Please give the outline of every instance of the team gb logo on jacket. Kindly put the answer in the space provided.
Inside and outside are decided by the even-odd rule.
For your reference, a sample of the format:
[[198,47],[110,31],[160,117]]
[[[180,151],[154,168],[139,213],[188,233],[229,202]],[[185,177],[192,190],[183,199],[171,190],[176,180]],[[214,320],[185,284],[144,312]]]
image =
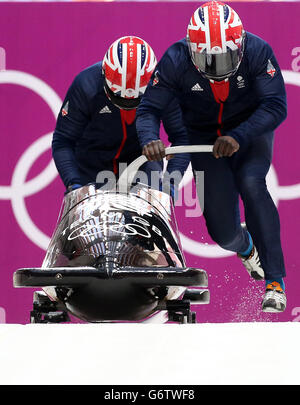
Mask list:
[[267,68],[267,73],[273,78],[276,72],[276,70],[270,60],[269,58]]

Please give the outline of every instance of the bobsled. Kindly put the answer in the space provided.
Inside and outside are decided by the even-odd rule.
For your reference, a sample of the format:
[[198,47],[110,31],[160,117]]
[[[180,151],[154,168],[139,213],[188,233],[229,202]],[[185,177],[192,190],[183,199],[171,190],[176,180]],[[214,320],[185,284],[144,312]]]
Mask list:
[[[205,270],[187,266],[180,241],[172,197],[167,194],[143,184],[132,185],[132,180],[137,169],[145,161],[145,157],[141,157],[128,166],[128,170],[120,176],[119,183],[124,186],[111,190],[104,190],[95,184],[90,184],[65,194],[56,228],[51,239],[41,268],[20,268],[13,274],[14,287],[40,288],[33,295],[33,308],[30,314],[30,323],[49,323],[70,322],[72,317],[85,322],[154,322],[158,318],[161,322],[196,323],[196,312],[191,311],[191,305],[209,303],[208,277]],[[182,153],[182,147],[166,148],[166,153]],[[183,152],[194,152],[194,147],[185,147]]]

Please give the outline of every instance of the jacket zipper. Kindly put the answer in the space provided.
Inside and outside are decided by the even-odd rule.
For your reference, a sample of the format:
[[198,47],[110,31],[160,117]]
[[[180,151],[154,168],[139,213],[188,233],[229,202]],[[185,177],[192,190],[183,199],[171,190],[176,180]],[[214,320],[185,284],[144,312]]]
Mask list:
[[113,170],[115,175],[119,174],[118,173],[118,169],[117,160],[119,157],[126,141],[127,139],[127,130],[125,120],[121,114],[121,120],[123,133],[123,137],[119,148],[114,158],[113,159]]
[[218,136],[222,136],[221,128],[223,127],[223,123],[222,119],[223,117],[224,103],[228,97],[229,93],[229,83],[228,79],[221,82],[210,81],[210,85],[216,102],[220,105],[218,116],[218,123],[217,134]]
[[134,122],[136,114],[136,110],[130,110],[128,111],[124,110],[120,110],[121,122],[122,126],[123,136],[120,146],[114,158],[113,159],[113,170],[115,175],[119,174],[118,173],[118,168],[117,161],[124,147],[125,143],[127,139],[127,129],[126,124],[130,125]]
[[224,107],[224,103],[223,102],[219,102],[220,106],[218,117],[218,124],[219,126],[217,130],[217,134],[218,136],[222,136],[221,129],[223,125],[222,120],[223,111]]

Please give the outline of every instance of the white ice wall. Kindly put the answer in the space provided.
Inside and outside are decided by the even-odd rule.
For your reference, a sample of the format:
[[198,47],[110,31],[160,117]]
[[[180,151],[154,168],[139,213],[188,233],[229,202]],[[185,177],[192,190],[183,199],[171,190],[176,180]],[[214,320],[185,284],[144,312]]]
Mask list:
[[300,384],[300,323],[249,323],[181,325],[169,324],[162,325],[122,324],[112,324],[16,325],[0,324],[0,384],[98,384],[102,385],[135,384],[139,385],[160,384],[204,384]]

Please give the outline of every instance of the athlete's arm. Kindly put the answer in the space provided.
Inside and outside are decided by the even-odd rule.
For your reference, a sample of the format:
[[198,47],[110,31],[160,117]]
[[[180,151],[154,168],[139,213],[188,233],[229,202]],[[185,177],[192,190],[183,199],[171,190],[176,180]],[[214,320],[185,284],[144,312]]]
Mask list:
[[[183,122],[181,109],[177,99],[174,99],[168,106],[163,115],[162,120],[164,128],[171,146],[180,146],[189,145],[189,142],[187,132]],[[183,176],[190,162],[190,153],[183,153],[181,154],[175,154],[174,157],[169,155],[167,156],[167,160],[169,160],[166,171],[170,173],[177,171]]]
[[81,181],[78,168],[75,157],[75,148],[77,140],[80,138],[89,120],[88,105],[86,96],[77,78],[76,78],[72,84],[68,91],[57,119],[56,127],[53,135],[52,146],[52,154],[58,171],[66,187],[72,184],[80,184]]
[[164,112],[176,97],[176,90],[177,82],[176,71],[173,60],[167,51],[157,66],[148,85],[145,93],[137,110],[137,116],[136,125],[138,137],[142,148],[153,141],[157,141],[160,139],[159,135],[160,125]]
[[256,93],[259,100],[259,106],[249,118],[237,127],[231,130],[226,132],[226,135],[233,137],[240,145],[246,144],[252,140],[257,136],[275,130],[281,123],[285,119],[287,114],[286,95],[284,83],[280,68],[270,46],[266,45],[262,51],[257,56],[252,65],[252,72]]

